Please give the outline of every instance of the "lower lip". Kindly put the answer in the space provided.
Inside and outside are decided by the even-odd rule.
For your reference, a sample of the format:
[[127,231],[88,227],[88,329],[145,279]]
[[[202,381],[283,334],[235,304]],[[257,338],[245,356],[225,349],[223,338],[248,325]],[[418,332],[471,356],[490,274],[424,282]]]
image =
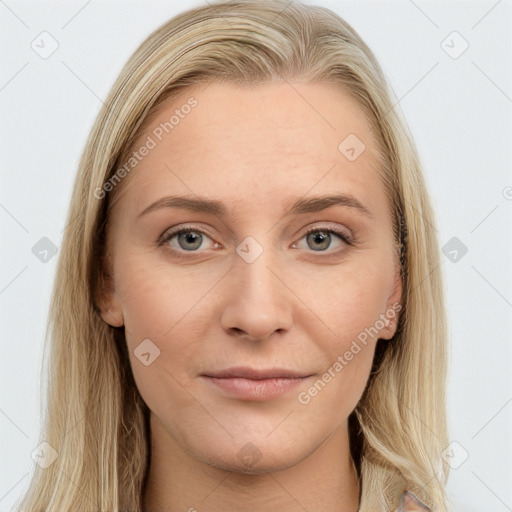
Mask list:
[[230,395],[242,400],[257,401],[264,401],[272,399],[282,395],[292,390],[309,379],[309,377],[299,378],[275,378],[258,380],[242,378],[219,378],[203,376],[208,382],[228,393]]

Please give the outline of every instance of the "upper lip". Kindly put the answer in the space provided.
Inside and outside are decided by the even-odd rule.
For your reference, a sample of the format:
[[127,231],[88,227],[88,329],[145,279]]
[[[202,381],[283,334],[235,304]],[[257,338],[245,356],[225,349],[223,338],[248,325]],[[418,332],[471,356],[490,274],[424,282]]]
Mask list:
[[276,378],[301,378],[308,377],[311,375],[304,372],[281,368],[256,369],[248,367],[232,367],[230,368],[218,371],[205,373],[203,376],[219,378],[243,378],[257,380]]

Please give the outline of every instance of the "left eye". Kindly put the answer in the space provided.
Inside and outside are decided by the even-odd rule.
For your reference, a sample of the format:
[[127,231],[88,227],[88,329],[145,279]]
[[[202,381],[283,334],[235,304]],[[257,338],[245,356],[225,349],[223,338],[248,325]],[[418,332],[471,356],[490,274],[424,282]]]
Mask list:
[[[341,246],[343,243],[350,244],[350,238],[343,232],[331,229],[315,228],[306,233],[303,238],[305,238],[309,248],[316,252],[325,252],[325,249],[331,248],[333,236],[342,241]],[[297,244],[293,245],[297,247]]]

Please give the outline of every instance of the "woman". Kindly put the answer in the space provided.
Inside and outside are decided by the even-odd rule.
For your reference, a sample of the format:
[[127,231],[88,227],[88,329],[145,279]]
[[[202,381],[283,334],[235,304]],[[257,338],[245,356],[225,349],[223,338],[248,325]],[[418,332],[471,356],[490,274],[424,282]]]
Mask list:
[[446,510],[448,466],[441,456],[448,442],[445,405],[446,345],[445,316],[434,219],[416,150],[380,68],[369,48],[347,23],[328,9],[273,1],[237,1],[212,4],[180,14],[150,35],[125,65],[95,123],[81,160],[61,251],[50,314],[48,414],[41,441],[56,454],[50,464],[39,465],[20,510],[39,511],[273,510],[374,511]]

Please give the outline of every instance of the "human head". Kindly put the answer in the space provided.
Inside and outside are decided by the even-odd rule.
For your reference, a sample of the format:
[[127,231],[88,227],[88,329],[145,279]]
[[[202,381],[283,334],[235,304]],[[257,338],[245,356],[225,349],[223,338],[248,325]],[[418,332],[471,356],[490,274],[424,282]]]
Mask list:
[[[147,409],[132,379],[123,331],[108,324],[100,313],[101,295],[109,286],[107,242],[109,215],[133,176],[116,181],[121,164],[127,161],[142,128],[158,115],[163,104],[193,86],[221,80],[243,87],[274,81],[335,84],[341,91],[350,93],[364,113],[380,150],[379,171],[387,193],[402,282],[400,322],[390,342],[378,344],[367,388],[351,418],[353,446],[363,480],[362,510],[393,505],[398,491],[414,485],[420,496],[439,507],[444,503],[442,484],[447,468],[437,466],[446,441],[444,408],[445,350],[444,317],[433,216],[414,145],[398,113],[380,67],[368,47],[346,22],[326,9],[291,4],[285,11],[279,2],[230,2],[199,8],[176,17],[154,32],[132,56],[114,85],[95,124],[81,160],[62,248],[52,305],[54,381],[49,397],[49,421],[45,439],[61,447],[73,442],[85,456],[75,462],[62,455],[47,472],[45,478],[61,469],[71,478],[81,479],[91,495],[102,496],[104,508],[120,502],[134,509],[142,485],[147,461]],[[67,428],[84,413],[87,419],[78,422],[69,433],[57,417],[63,415],[62,409],[74,412],[67,419]],[[54,494],[54,503],[61,505],[72,499],[69,493]],[[77,390],[63,397],[63,389]],[[137,448],[128,458],[129,445]],[[116,184],[110,190],[104,189],[106,183]],[[424,430],[422,420],[433,428]]]

